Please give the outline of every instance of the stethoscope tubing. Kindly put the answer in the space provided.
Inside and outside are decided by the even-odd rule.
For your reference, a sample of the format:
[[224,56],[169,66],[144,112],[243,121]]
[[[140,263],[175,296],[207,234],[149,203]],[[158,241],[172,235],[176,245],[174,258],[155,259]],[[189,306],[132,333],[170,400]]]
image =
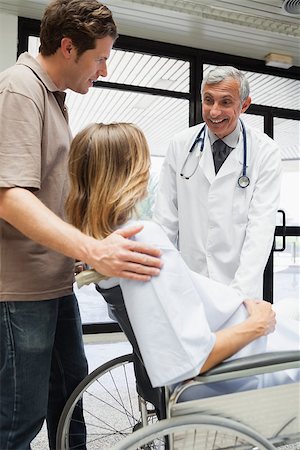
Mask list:
[[[247,174],[247,136],[245,126],[242,120],[240,119],[242,129],[243,139],[243,164],[242,175],[238,179],[238,184],[241,188],[245,188],[250,184],[250,180]],[[187,179],[191,178],[183,175],[184,168],[187,162],[189,156],[194,150],[199,142],[201,141],[200,148],[200,152],[202,153],[204,149],[205,136],[206,132],[207,125],[205,123],[199,132],[189,150],[188,155],[184,163],[180,174],[183,178]],[[195,170],[191,176],[195,173]]]
[[243,176],[246,177],[247,159],[247,138],[245,126],[242,120],[240,120],[241,126],[242,126],[243,142]]

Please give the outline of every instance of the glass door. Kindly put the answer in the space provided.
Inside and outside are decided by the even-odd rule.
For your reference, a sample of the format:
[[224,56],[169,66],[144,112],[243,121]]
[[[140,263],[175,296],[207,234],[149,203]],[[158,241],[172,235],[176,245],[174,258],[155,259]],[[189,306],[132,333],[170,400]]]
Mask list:
[[[285,224],[280,223],[277,230],[276,242],[276,246],[279,250],[274,253],[274,304],[280,304],[288,310],[300,310],[300,287],[299,283],[300,279],[300,121],[296,120],[274,117],[274,138],[278,143],[281,149],[282,155],[282,176],[280,208],[285,211]],[[285,239],[281,236],[285,234]]]

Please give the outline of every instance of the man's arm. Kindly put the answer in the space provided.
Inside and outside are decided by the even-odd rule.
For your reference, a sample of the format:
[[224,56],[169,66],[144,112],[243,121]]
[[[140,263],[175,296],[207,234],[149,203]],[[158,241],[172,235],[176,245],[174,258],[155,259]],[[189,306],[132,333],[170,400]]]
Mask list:
[[240,258],[240,263],[231,286],[241,291],[245,297],[254,298],[259,298],[263,295],[260,290],[262,281],[263,272],[271,250],[273,241],[276,222],[276,213],[279,205],[280,191],[281,160],[279,150],[276,144],[272,142],[272,151],[267,153],[264,159],[261,163],[259,176],[256,183],[248,214],[248,221],[245,239],[242,248]]
[[151,276],[158,274],[161,263],[159,258],[160,251],[148,245],[126,239],[141,231],[142,227],[133,227],[115,232],[101,241],[97,240],[82,233],[74,227],[62,220],[50,210],[31,192],[22,188],[0,188],[0,217],[9,223],[30,239],[64,255],[84,262],[91,266],[97,271],[107,276],[113,276],[145,281],[149,280]]
[[202,367],[200,373],[203,373],[235,354],[248,344],[258,338],[266,335],[274,331],[276,323],[275,314],[270,303],[263,301],[245,300],[245,304],[250,317],[243,322],[226,329],[216,332],[216,339],[215,344],[211,352]]

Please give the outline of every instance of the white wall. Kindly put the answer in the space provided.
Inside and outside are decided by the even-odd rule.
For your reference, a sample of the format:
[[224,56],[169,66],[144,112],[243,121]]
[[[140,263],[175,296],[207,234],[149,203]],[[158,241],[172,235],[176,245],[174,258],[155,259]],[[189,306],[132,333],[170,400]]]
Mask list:
[[17,44],[18,22],[18,17],[14,15],[7,14],[0,12],[0,72],[10,66],[14,64],[16,60],[17,50]]

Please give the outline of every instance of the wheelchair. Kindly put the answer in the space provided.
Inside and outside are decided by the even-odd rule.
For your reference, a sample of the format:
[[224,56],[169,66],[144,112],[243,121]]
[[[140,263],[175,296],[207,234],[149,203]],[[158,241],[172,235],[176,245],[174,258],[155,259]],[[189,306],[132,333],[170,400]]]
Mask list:
[[[261,450],[296,450],[300,449],[300,390],[299,383],[277,386],[222,395],[202,399],[184,400],[185,394],[198,385],[236,379],[293,368],[299,368],[300,353],[296,351],[290,352],[280,352],[243,358],[221,364],[204,375],[198,376],[192,380],[179,386],[166,400],[167,408],[167,418],[155,424],[137,431],[116,445],[113,450],[161,449],[172,450],[214,450],[218,449]],[[191,392],[187,397],[193,397]]]
[[300,390],[299,383],[226,394],[194,400],[193,389],[222,381],[229,382],[247,377],[299,367],[300,351],[279,352],[243,358],[222,363],[204,374],[178,386],[172,393],[166,388],[153,388],[146,372],[136,340],[128,318],[120,288],[117,287],[105,290],[96,287],[108,304],[109,308],[133,347],[133,353],[119,357],[99,367],[86,377],[75,390],[65,406],[59,424],[57,436],[57,450],[71,450],[73,413],[75,408],[83,408],[86,430],[86,449],[117,450],[215,450],[219,449],[254,450],[300,450]]

